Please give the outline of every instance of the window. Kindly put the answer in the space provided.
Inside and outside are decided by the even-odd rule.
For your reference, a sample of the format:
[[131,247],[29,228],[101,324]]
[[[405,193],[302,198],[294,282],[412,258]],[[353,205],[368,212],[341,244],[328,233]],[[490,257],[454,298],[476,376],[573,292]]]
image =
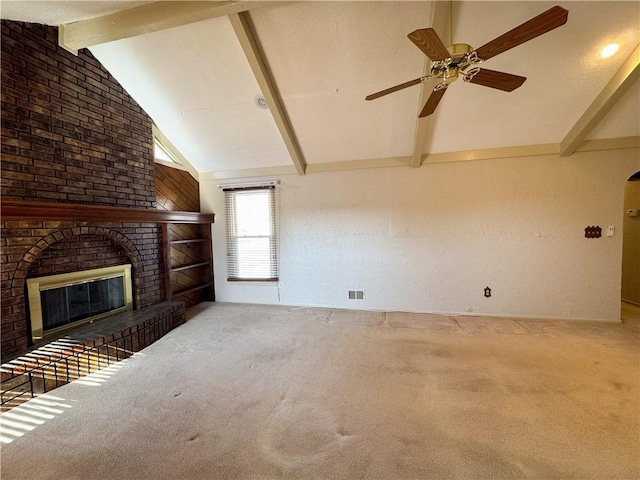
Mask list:
[[274,185],[263,186],[243,187],[223,187],[227,225],[227,281],[278,281],[279,272],[278,251],[278,240],[276,206],[276,190]]
[[158,161],[177,164],[182,165],[175,156],[158,138],[154,138],[154,160]]
[[199,178],[199,172],[193,167],[189,161],[178,149],[158,128],[155,124],[152,124],[154,161],[161,165],[189,172],[197,181]]

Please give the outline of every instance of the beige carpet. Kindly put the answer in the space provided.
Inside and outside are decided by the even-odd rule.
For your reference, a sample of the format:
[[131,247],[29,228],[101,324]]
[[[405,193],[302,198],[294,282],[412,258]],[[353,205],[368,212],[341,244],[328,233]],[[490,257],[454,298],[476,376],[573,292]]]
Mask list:
[[63,387],[0,416],[2,479],[299,479],[558,478],[640,478],[639,381],[640,308],[625,305],[624,324],[499,319],[222,304],[196,306],[187,323],[133,357],[98,374]]

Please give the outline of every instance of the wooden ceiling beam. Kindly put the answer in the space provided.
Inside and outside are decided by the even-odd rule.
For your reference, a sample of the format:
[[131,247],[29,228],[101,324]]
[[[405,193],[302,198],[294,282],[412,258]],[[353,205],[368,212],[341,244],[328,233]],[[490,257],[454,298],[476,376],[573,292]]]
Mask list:
[[170,28],[237,13],[267,5],[273,5],[273,2],[249,1],[160,1],[93,18],[65,24],[59,26],[59,37],[58,42],[60,46],[76,54],[78,50],[96,45]]
[[228,15],[233,28],[268,106],[298,174],[305,175],[306,163],[300,147],[271,73],[261,49],[247,12]]
[[640,45],[638,45],[630,56],[624,63],[571,129],[561,142],[560,156],[569,156],[575,152],[589,133],[604,117],[616,103],[629,89],[640,76]]
[[[435,123],[435,114],[422,118],[418,117],[416,121],[413,149],[411,159],[411,168],[417,168],[421,166],[424,148],[427,142],[432,134]],[[432,2],[433,7],[432,16],[433,20],[432,27],[443,41],[446,42],[448,37],[444,34],[449,34],[451,14],[450,7],[450,2],[438,1]],[[420,112],[427,101],[434,87],[434,82],[421,83],[420,100],[416,115]],[[430,73],[431,66],[431,62],[429,58],[425,56],[423,72],[423,76]]]

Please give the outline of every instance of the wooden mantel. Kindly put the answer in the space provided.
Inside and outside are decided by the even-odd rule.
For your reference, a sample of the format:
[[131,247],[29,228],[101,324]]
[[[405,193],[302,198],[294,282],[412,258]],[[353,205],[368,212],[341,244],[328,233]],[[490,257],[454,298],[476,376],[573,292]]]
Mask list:
[[0,216],[2,220],[31,220],[54,221],[101,222],[130,222],[153,223],[190,223],[194,224],[213,223],[215,214],[194,212],[170,211],[151,209],[106,206],[79,204],[11,200],[2,200]]

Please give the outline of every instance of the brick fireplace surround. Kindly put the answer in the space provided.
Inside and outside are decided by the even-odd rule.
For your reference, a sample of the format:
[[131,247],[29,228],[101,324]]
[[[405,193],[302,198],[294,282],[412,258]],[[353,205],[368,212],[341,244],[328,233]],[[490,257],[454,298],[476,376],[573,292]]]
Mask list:
[[[149,117],[86,48],[76,56],[57,46],[57,27],[2,20],[2,100],[2,174],[1,289],[2,362],[29,348],[30,328],[25,298],[26,278],[129,263],[133,265],[135,309],[140,309],[165,300],[162,229],[157,217],[154,177],[152,123]],[[33,206],[40,204],[48,207],[46,215],[39,216]],[[5,214],[12,207],[12,211],[30,211],[26,217]],[[103,215],[98,207],[105,207],[110,213]],[[149,210],[149,219],[144,219],[144,209]],[[128,211],[137,212],[137,216],[126,216]],[[86,206],[91,206],[91,215],[86,214]]]

